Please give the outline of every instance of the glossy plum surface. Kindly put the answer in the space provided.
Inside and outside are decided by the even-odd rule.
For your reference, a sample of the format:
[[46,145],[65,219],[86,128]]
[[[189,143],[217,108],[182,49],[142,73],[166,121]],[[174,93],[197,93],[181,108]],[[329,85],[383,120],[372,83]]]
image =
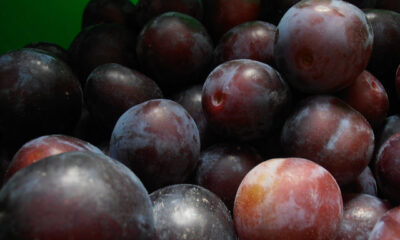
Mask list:
[[107,132],[111,133],[119,117],[127,110],[133,106],[148,100],[158,98],[162,98],[163,94],[158,86],[153,80],[141,73],[119,64],[109,63],[100,66],[94,69],[88,77],[85,88],[85,97],[88,108],[95,121],[103,128],[107,129]]
[[211,191],[221,198],[229,209],[232,210],[234,201],[238,187],[246,174],[254,167],[258,164],[263,161],[263,159],[254,148],[246,145],[232,144],[216,144],[206,149],[201,152],[199,164],[196,171],[196,184],[197,184]]
[[171,11],[183,13],[191,16],[195,18],[200,21],[202,21],[204,12],[203,5],[203,0],[167,0],[169,1],[161,0],[138,0],[136,5],[137,9],[137,21],[140,26],[144,25],[151,19],[166,12],[170,12]]
[[132,68],[137,66],[136,52],[135,48],[136,44],[136,33],[124,25],[114,24],[101,24],[83,29],[74,39],[69,48],[69,56],[71,63],[83,86],[89,74],[98,66],[108,63],[117,63]]
[[65,63],[69,63],[68,55],[68,51],[62,47],[57,44],[49,42],[40,41],[38,42],[32,42],[26,45],[24,48],[34,48],[43,50],[55,55],[57,57],[64,61]]
[[137,50],[138,59],[145,72],[150,76],[159,84],[163,91],[165,87],[174,88],[179,84],[179,87],[188,86],[202,79],[203,71],[207,70],[212,61],[213,45],[209,36],[203,25],[196,19],[188,15],[176,12],[168,12],[155,17],[145,25],[138,37]]
[[380,148],[377,154],[375,165],[375,169],[377,180],[378,186],[385,197],[386,197],[394,203],[400,203],[400,194],[399,190],[400,180],[400,174],[398,170],[400,159],[400,133],[398,132],[390,137]]
[[257,61],[245,59],[239,59],[226,62],[215,68],[208,76],[203,86],[202,100],[203,108],[207,119],[211,127],[222,136],[227,136],[242,140],[253,140],[261,137],[276,127],[283,116],[290,106],[291,95],[290,90],[286,82],[282,79],[277,71],[268,65]]
[[343,214],[343,204],[340,189],[332,175],[321,166],[309,160],[297,158],[269,159],[253,168],[245,177],[239,187],[234,204],[234,221],[240,240],[295,239],[333,239],[337,233]]
[[400,131],[400,115],[396,114],[387,117],[383,123],[382,126],[377,133],[377,138],[375,146],[375,150],[378,151],[383,144],[393,135]]
[[341,187],[342,194],[348,194],[357,193],[368,194],[373,196],[377,196],[378,194],[377,185],[375,177],[372,172],[370,168],[367,166],[357,178],[351,182]]
[[399,239],[400,237],[400,207],[398,206],[385,213],[379,220],[375,225],[368,239],[371,240],[392,240]]
[[278,71],[290,82],[293,87],[303,92],[312,93],[325,93],[337,91],[351,84],[366,67],[372,51],[373,35],[372,28],[363,12],[353,5],[341,0],[303,0],[291,7],[280,20],[274,48],[274,53]]
[[9,148],[11,154],[27,141],[42,135],[51,134],[68,133],[72,131],[80,116],[83,101],[82,92],[79,82],[68,65],[63,61],[50,55],[39,49],[24,48],[19,50],[10,51],[0,57],[0,133],[6,141],[4,142]]
[[108,23],[123,24],[128,25],[132,27],[135,26],[135,14],[136,16],[135,7],[130,0],[91,0],[87,2],[87,3],[83,12],[82,19],[82,29],[92,25]]
[[302,102],[292,114],[286,119],[281,136],[281,142],[288,155],[306,158],[316,162],[331,172],[340,185],[346,184],[356,179],[359,174],[364,170],[372,158],[374,147],[374,134],[372,128],[363,116],[341,100],[335,97],[326,95],[320,95],[311,97]]
[[183,107],[174,101],[164,99],[148,100],[131,108],[122,115],[117,122],[112,134],[110,144],[110,156],[124,163],[136,173],[149,191],[171,184],[182,183],[194,170],[199,159],[200,151],[200,139],[198,129],[193,119]]
[[271,65],[274,63],[273,58],[273,49],[276,30],[276,26],[267,22],[259,21],[251,21],[239,25],[231,29],[223,35],[216,47],[214,55],[214,61],[217,65],[227,61],[237,59],[250,59],[259,61]]
[[377,127],[382,124],[386,117],[389,109],[389,101],[388,96],[385,89],[378,79],[371,74],[367,71],[363,71],[352,84],[343,91],[343,100],[356,110],[360,112],[368,121],[372,127]]
[[193,240],[202,239],[235,240],[237,239],[232,218],[228,210],[220,198],[205,188],[196,185],[182,184],[178,184],[162,188],[150,194],[153,205],[153,210],[155,222],[156,236],[156,240],[167,239],[182,239]]
[[102,154],[96,154],[88,152],[69,152],[49,157],[30,165],[14,175],[0,191],[0,238],[12,240],[30,240],[34,239],[49,240],[82,240],[95,239],[99,240],[132,239],[151,240],[154,235],[154,224],[151,201],[147,192],[140,180],[127,168],[118,162]]
[[93,145],[88,142],[70,136],[64,135],[45,135],[31,140],[23,145],[17,152],[13,157],[7,169],[6,173],[4,177],[5,181],[6,181],[19,170],[33,163],[50,156],[60,154],[64,152],[79,151],[89,151],[95,153],[102,153],[102,151]]
[[369,236],[376,223],[386,212],[390,210],[389,204],[376,197],[366,194],[352,194],[350,195],[344,195],[344,212],[343,219],[340,226],[336,240],[343,240],[368,239]]

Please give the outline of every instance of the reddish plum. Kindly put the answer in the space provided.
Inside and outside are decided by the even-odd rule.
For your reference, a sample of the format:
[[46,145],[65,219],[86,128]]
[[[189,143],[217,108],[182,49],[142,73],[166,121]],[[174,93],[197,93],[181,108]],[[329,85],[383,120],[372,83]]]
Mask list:
[[368,239],[370,233],[379,219],[388,211],[390,210],[389,204],[376,197],[370,195],[364,194],[353,194],[349,195],[344,195],[344,212],[343,219],[340,226],[336,240],[343,240]]
[[221,198],[229,209],[232,210],[235,197],[238,188],[245,175],[254,167],[264,159],[256,152],[256,150],[249,146],[236,144],[218,144],[210,147],[201,152],[199,164],[196,173],[196,184],[202,186],[211,191]]
[[202,97],[203,109],[210,126],[222,136],[227,136],[242,140],[253,140],[262,137],[276,127],[290,106],[290,91],[286,82],[282,79],[277,71],[268,65],[257,61],[245,59],[239,59],[226,62],[220,65],[211,72],[204,83]]
[[279,22],[274,49],[275,59],[278,69],[287,80],[298,90],[309,93],[324,93],[337,91],[351,84],[361,73],[367,65],[372,51],[373,35],[372,28],[363,12],[352,4],[339,0],[302,0],[290,8]]
[[382,124],[386,117],[389,109],[389,101],[388,96],[385,89],[378,79],[373,76],[372,74],[367,71],[363,71],[352,84],[343,91],[343,100],[356,110],[358,111],[366,118],[373,128],[375,128]]
[[359,174],[363,171],[370,161],[372,157],[374,148],[374,134],[370,125],[363,116],[341,100],[336,97],[325,95],[311,97],[302,102],[286,121],[282,130],[281,139],[282,144],[287,153],[292,156],[306,158],[316,162],[331,172],[341,186],[355,180]]
[[311,161],[299,158],[269,159],[256,166],[246,175],[239,187],[234,204],[234,221],[240,240],[295,239],[305,239],[309,240],[318,239],[334,239],[340,224],[343,213],[343,206],[341,193],[338,185],[333,177],[326,169]]
[[132,107],[119,118],[113,131],[110,143],[110,156],[124,163],[137,174],[149,191],[171,184],[182,183],[194,170],[199,159],[200,151],[200,141],[198,129],[193,119],[183,107],[174,101],[163,99],[157,99],[155,100],[150,100]]
[[151,99],[162,98],[163,94],[158,86],[154,81],[143,74],[137,71],[115,63],[108,63],[100,66],[94,69],[88,77],[85,88],[85,94],[87,106],[90,113],[94,119],[107,133],[111,133],[119,117],[127,110],[131,107],[138,104]]
[[390,210],[383,215],[375,225],[368,239],[371,240],[393,240],[400,239],[400,206],[399,206]]
[[175,239],[196,240],[200,239],[231,240],[236,240],[237,238],[230,213],[220,198],[208,190],[200,186],[185,184],[176,184],[160,189],[150,194],[153,205],[153,210],[155,222],[156,236],[156,240],[169,239]]
[[96,153],[102,153],[102,151],[96,147],[89,143],[79,139],[72,137],[64,135],[45,135],[31,140],[23,145],[17,152],[13,157],[9,165],[3,180],[6,181],[19,170],[33,163],[50,156],[66,152],[77,151],[88,151]]
[[91,239],[104,240],[126,240],[131,239],[152,240],[155,232],[151,201],[147,192],[140,180],[130,170],[120,163],[102,154],[97,154],[89,152],[68,152],[49,157],[30,165],[16,173],[3,187],[0,192],[0,238],[11,240],[30,240],[34,239],[47,240],[87,240]]
[[177,85],[183,85],[188,86],[202,79],[203,72],[207,70],[212,60],[213,46],[210,38],[206,30],[200,22],[194,18],[188,15],[176,12],[167,12],[149,21],[142,30],[138,38],[137,49],[137,53],[139,61],[145,72],[157,82],[164,92],[166,87],[173,88],[177,88]]
[[215,49],[214,56],[214,61],[217,65],[227,61],[237,59],[251,59],[266,63],[270,65],[274,64],[273,57],[273,48],[276,30],[276,26],[267,22],[257,21],[251,21],[239,25],[231,29],[223,35]]

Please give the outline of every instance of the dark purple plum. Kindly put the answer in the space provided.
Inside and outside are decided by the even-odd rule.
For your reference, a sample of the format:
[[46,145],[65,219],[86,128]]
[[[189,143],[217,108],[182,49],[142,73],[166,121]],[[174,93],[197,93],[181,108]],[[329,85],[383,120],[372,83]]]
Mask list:
[[65,62],[65,63],[69,63],[68,55],[68,51],[59,45],[58,44],[47,42],[42,41],[38,42],[33,42],[28,44],[23,48],[31,48],[40,49],[48,52],[59,58]]
[[400,133],[398,132],[386,140],[384,144],[380,148],[378,152],[376,157],[375,168],[375,172],[377,180],[378,186],[383,195],[396,205],[400,202],[400,173],[399,169],[400,157]]
[[351,85],[342,91],[341,95],[343,100],[356,110],[358,111],[366,118],[373,128],[379,127],[384,121],[387,115],[389,108],[389,101],[387,93],[385,89],[381,83],[377,78],[367,71],[363,71]]
[[281,136],[282,145],[288,155],[305,158],[313,161],[319,164],[328,170],[335,178],[339,185],[345,185],[355,180],[367,166],[373,156],[374,144],[374,133],[369,123],[362,115],[340,99],[329,95],[320,95],[311,97],[302,102],[285,121]]
[[351,194],[349,195],[344,195],[344,212],[343,217],[336,239],[341,240],[368,239],[369,236],[377,221],[391,208],[389,204],[376,197],[366,194]]
[[0,135],[2,135],[12,155],[23,143],[36,137],[48,134],[68,134],[72,131],[79,119],[82,111],[83,94],[78,80],[68,65],[63,61],[58,58],[54,57],[39,49],[24,48],[26,49],[15,50],[0,56]]
[[240,144],[216,144],[202,151],[200,157],[200,161],[196,173],[196,184],[197,184],[211,191],[221,198],[221,200],[225,203],[229,210],[233,210],[233,205],[237,190],[245,175],[254,167],[263,161],[263,158],[252,147]]
[[151,99],[162,98],[163,94],[157,84],[152,80],[143,74],[137,71],[115,63],[108,63],[100,66],[94,69],[88,77],[85,88],[85,96],[88,109],[94,120],[110,135],[119,117],[127,110],[131,107],[138,104]]
[[204,21],[206,26],[213,38],[216,43],[222,35],[229,30],[234,27],[240,24],[250,21],[254,21],[258,19],[261,13],[261,0],[203,0],[204,8]]
[[245,59],[239,59],[226,62],[218,66],[209,74],[203,87],[202,100],[203,109],[210,126],[221,135],[247,141],[263,137],[280,123],[280,119],[289,108],[291,95],[287,83],[282,79],[277,71],[268,65],[257,61]]
[[137,49],[138,59],[146,74],[152,77],[159,85],[165,94],[167,88],[173,88],[171,91],[178,87],[189,86],[196,82],[205,80],[202,76],[208,69],[211,63],[214,49],[210,38],[206,30],[200,22],[194,18],[188,15],[176,12],[167,12],[149,21],[142,30],[138,38]]
[[276,26],[267,22],[257,21],[251,21],[239,25],[231,29],[223,35],[215,49],[214,57],[214,61],[217,65],[227,61],[237,59],[251,59],[266,63],[266,64],[273,65],[273,49],[276,31]]
[[378,132],[377,135],[375,147],[376,150],[379,150],[382,145],[393,135],[400,131],[400,115],[397,114],[387,117]]
[[348,194],[357,193],[368,194],[374,196],[378,196],[377,184],[374,176],[370,168],[367,166],[357,178],[353,181],[341,187],[341,190],[342,194]]
[[293,87],[303,92],[312,93],[329,93],[340,90],[350,85],[361,73],[367,65],[372,51],[373,35],[372,28],[363,12],[352,4],[339,0],[303,0],[292,6],[279,21],[274,48],[274,55],[278,70]]
[[135,19],[136,15],[135,7],[131,1],[127,0],[90,0],[86,5],[83,12],[82,21],[82,29],[83,29],[89,26],[100,24],[108,23],[123,24],[127,25],[131,27],[135,27],[136,25]]
[[367,68],[371,73],[379,79],[384,86],[388,94],[391,105],[391,113],[397,113],[399,105],[395,88],[395,80],[396,70],[400,62],[400,13],[392,11],[379,9],[365,9],[365,14],[372,27],[374,33],[372,54],[369,62]]
[[95,153],[102,153],[102,151],[93,145],[88,142],[70,136],[64,135],[47,135],[39,137],[29,141],[22,146],[13,157],[11,161],[8,166],[7,170],[4,176],[4,183],[13,175],[18,171],[23,168],[31,164],[47,157],[59,154],[66,152],[77,151],[89,151]]
[[203,17],[203,4],[202,0],[142,0],[137,0],[137,21],[140,26],[144,26],[149,20],[160,15],[164,13],[173,11],[183,13],[191,16],[202,22]]
[[180,105],[173,101],[165,99],[150,100],[134,106],[127,111],[119,118],[113,131],[110,143],[110,156],[122,162],[134,171],[143,182],[149,191],[171,184],[182,183],[194,170],[198,162],[200,153],[200,139],[198,129],[193,119],[185,109]]
[[196,185],[184,184],[179,184],[170,186],[157,190],[149,195],[153,204],[153,212],[155,221],[156,237],[157,240],[166,239],[181,239],[190,240],[207,239],[230,240],[236,240],[237,238],[234,228],[233,221],[230,213],[220,198],[205,188]]
[[100,24],[83,29],[74,39],[69,48],[69,56],[73,69],[77,74],[83,86],[89,74],[98,66],[108,63],[117,63],[134,69],[137,65],[136,52],[136,40],[137,34],[125,26],[117,24]]
[[120,163],[102,154],[96,154],[89,152],[69,152],[46,158],[28,166],[17,173],[4,185],[0,192],[0,238],[11,240],[29,240],[33,239],[50,240],[82,240],[95,239],[100,240],[131,239],[152,240],[155,232],[151,201],[145,188],[136,175]]

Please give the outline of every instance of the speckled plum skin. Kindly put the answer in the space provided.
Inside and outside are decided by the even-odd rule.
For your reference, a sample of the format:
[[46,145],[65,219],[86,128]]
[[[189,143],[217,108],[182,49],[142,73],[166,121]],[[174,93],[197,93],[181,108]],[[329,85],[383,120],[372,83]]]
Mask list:
[[191,16],[201,21],[203,18],[203,12],[204,12],[202,0],[167,0],[169,1],[161,0],[138,0],[136,5],[137,17],[137,21],[140,26],[145,25],[150,19],[167,12],[173,11],[183,13]]
[[370,125],[364,117],[344,102],[336,97],[325,95],[320,95],[311,97],[302,102],[286,121],[282,130],[281,139],[282,145],[288,154],[292,156],[306,158],[316,162],[331,172],[340,185],[346,184],[356,179],[359,174],[363,171],[370,161],[372,157],[374,148],[374,134]]
[[0,56],[0,133],[7,141],[4,143],[12,146],[9,150],[16,148],[15,151],[24,143],[36,137],[48,134],[66,134],[71,132],[78,121],[81,114],[83,101],[82,92],[79,82],[69,66],[65,62],[38,49],[26,48],[12,51]]
[[66,152],[77,151],[88,151],[100,154],[103,152],[93,145],[88,142],[70,136],[64,135],[45,135],[31,140],[23,145],[17,152],[13,157],[8,167],[4,177],[4,183],[13,175],[18,171],[23,168],[33,163],[50,156]]
[[381,191],[388,199],[394,203],[398,204],[400,201],[399,184],[400,186],[400,175],[398,169],[400,158],[400,133],[398,132],[390,137],[380,148],[377,155],[375,165],[375,170],[378,186]]
[[247,145],[233,144],[224,144],[220,143],[210,147],[201,152],[200,159],[196,172],[195,183],[213,192],[223,200],[229,210],[233,210],[233,205],[237,190],[242,180],[249,171],[258,164],[263,161],[263,159],[254,148]]
[[274,63],[273,56],[273,49],[276,30],[276,26],[270,23],[261,21],[251,21],[239,25],[231,29],[223,35],[215,49],[214,56],[214,61],[217,65],[227,61],[237,59],[250,59],[259,61],[271,65]]
[[88,109],[96,122],[107,132],[111,133],[119,117],[127,110],[131,107],[138,104],[151,99],[162,98],[163,96],[161,90],[154,81],[142,73],[119,64],[109,63],[100,66],[93,70],[86,81],[85,92],[85,96]]
[[390,205],[377,197],[366,194],[352,194],[348,195],[343,195],[344,207],[344,212],[343,219],[340,226],[336,239],[340,240],[368,239],[369,236],[376,223],[386,212],[390,210]]
[[120,163],[102,154],[97,154],[89,152],[68,152],[46,158],[28,166],[14,175],[0,191],[0,238],[12,240],[29,240],[33,239],[50,240],[84,240],[93,239],[102,240],[129,239],[152,240],[154,236],[154,224],[151,201],[147,192],[140,180],[130,170]]
[[384,214],[375,225],[369,236],[368,240],[393,240],[400,239],[400,207],[395,207]]
[[367,65],[372,51],[373,35],[372,28],[363,12],[352,4],[339,0],[303,0],[294,5],[287,11],[278,24],[274,52],[277,68],[293,87],[303,92],[312,93],[325,93],[337,91],[351,84],[361,73]]
[[143,28],[139,35],[136,49],[139,61],[146,74],[152,77],[160,86],[164,92],[164,87],[171,87],[171,85],[183,85],[188,86],[201,79],[202,72],[208,69],[211,62],[214,48],[211,39],[203,25],[196,19],[188,15],[176,12],[167,12],[149,21]]
[[342,194],[348,194],[359,193],[368,194],[374,196],[378,196],[378,193],[376,180],[370,168],[367,166],[357,178],[351,182],[343,186],[341,186],[341,190]]
[[299,158],[278,158],[265,161],[251,170],[245,177],[239,187],[234,204],[234,220],[238,236],[242,240],[295,239],[331,239],[335,237],[343,215],[343,205],[341,193],[338,185],[333,177],[326,169],[311,161]]
[[222,136],[227,136],[242,140],[253,140],[262,137],[276,127],[280,120],[289,108],[291,101],[291,93],[287,84],[280,76],[278,72],[268,65],[257,61],[245,59],[239,59],[226,62],[215,68],[208,76],[203,86],[202,100],[203,108],[207,119],[211,127]]
[[110,156],[122,162],[134,171],[142,181],[149,191],[171,184],[182,183],[194,170],[199,159],[200,151],[200,141],[199,132],[195,122],[185,109],[180,105],[173,101],[165,99],[154,99],[137,105],[131,108],[122,115],[117,122],[112,134],[110,144]]
[[237,240],[232,218],[230,213],[220,198],[208,190],[200,186],[187,184],[178,184],[162,188],[150,194],[150,197],[153,204],[153,210],[155,222],[156,236],[156,240],[169,239],[175,239],[196,240],[200,239]]
[[343,100],[356,110],[360,112],[368,121],[373,128],[377,127],[382,124],[386,117],[389,109],[389,101],[388,96],[385,89],[381,83],[377,78],[367,71],[363,71],[357,78],[349,87],[344,90],[343,95]]

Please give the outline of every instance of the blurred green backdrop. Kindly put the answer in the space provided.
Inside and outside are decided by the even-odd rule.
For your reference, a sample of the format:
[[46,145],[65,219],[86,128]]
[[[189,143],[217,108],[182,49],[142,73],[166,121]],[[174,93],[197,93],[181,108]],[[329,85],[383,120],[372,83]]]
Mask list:
[[[55,43],[60,45],[65,48],[68,48],[73,39],[79,32],[81,28],[81,20],[84,8],[89,0],[18,0],[0,0],[0,55],[8,51],[20,48],[31,42],[44,41]],[[130,0],[135,4],[139,0]]]

